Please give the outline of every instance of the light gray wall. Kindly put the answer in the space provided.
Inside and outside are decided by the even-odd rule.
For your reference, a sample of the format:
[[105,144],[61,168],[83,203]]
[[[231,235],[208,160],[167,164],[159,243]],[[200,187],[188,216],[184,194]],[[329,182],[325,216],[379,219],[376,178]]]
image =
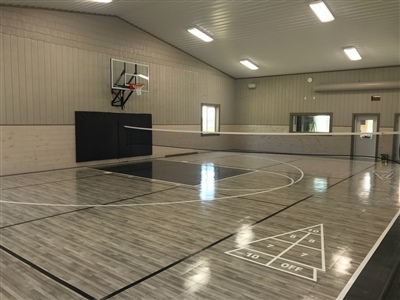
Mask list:
[[0,24],[2,62],[1,75],[1,124],[74,124],[74,110],[122,112],[120,108],[112,107],[109,78],[109,58],[115,58],[150,65],[150,93],[142,93],[141,97],[133,96],[127,103],[124,112],[133,112],[152,113],[154,124],[200,124],[200,104],[204,102],[221,104],[221,123],[233,123],[234,79],[220,72],[116,17],[103,16],[46,10],[0,6],[1,13]]
[[[112,112],[131,112],[152,113],[154,125],[170,128],[177,126],[183,130],[200,130],[200,103],[213,103],[221,105],[221,129],[227,131],[270,131],[285,132],[288,125],[290,112],[334,112],[334,128],[341,126],[340,130],[351,131],[351,116],[353,112],[381,112],[381,126],[392,127],[395,112],[400,112],[399,91],[346,92],[323,94],[312,93],[313,85],[321,83],[398,80],[400,76],[399,67],[355,71],[333,72],[235,80],[118,18],[67,12],[0,6],[0,90],[1,174],[11,174],[79,166],[75,161],[74,111],[78,110]],[[109,58],[116,58],[150,65],[150,92],[129,100],[124,111],[111,106],[111,98],[109,78]],[[253,148],[264,151],[292,152],[303,140],[290,139],[284,143],[277,143],[276,139],[264,138],[243,141],[234,147]],[[332,147],[322,137],[303,147],[305,152],[320,150],[330,154]],[[232,143],[232,139],[214,136],[198,139],[201,145],[219,146]],[[346,139],[339,147],[343,153],[349,153],[350,145]],[[380,141],[384,151],[391,148],[391,139]],[[382,102],[371,102],[369,97],[374,94],[382,95]],[[168,149],[155,150],[155,157],[172,152]],[[258,85],[256,90],[248,90],[246,85],[251,82]],[[313,76],[314,82],[310,84],[305,80]]]
[[[152,112],[154,124],[200,124],[200,103],[221,103],[221,124],[278,125],[288,125],[290,112],[334,112],[334,126],[351,126],[351,113],[381,113],[380,126],[392,126],[395,112],[400,112],[400,90],[315,93],[312,89],[316,84],[400,80],[400,67],[393,67],[362,70],[318,73],[235,80],[180,51],[118,18],[47,10],[19,8],[1,6],[0,33],[2,55],[1,82],[1,124],[74,124],[74,110],[121,112],[120,108],[110,107],[111,96],[109,88],[109,59],[113,57],[150,65],[150,93],[142,93],[141,97],[135,96],[128,101],[125,112]],[[370,95],[382,95],[381,102],[370,102]],[[254,91],[247,88],[247,83],[256,83],[257,87]],[[315,80],[310,84],[306,81],[309,76]]]
[[[352,126],[352,113],[380,113],[380,127],[393,127],[394,113],[400,112],[400,90],[354,91],[316,93],[312,90],[314,86],[320,84],[346,83],[392,81],[400,81],[400,67],[392,67],[345,71],[316,73],[258,78],[237,80],[235,85],[236,91],[235,105],[237,114],[235,120],[239,124],[289,125],[289,114],[293,112],[333,112],[333,126]],[[382,95],[381,102],[372,102],[370,99],[372,95]],[[248,83],[257,83],[257,89],[248,89]],[[309,77],[314,78],[312,83],[306,82]],[[351,61],[348,66],[351,68]]]

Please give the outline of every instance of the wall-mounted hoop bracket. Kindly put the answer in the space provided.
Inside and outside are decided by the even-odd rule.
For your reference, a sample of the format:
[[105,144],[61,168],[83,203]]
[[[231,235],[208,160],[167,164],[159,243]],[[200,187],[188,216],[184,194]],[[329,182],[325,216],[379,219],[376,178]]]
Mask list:
[[126,90],[115,89],[113,89],[111,90],[113,98],[111,102],[111,105],[117,107],[121,107],[122,111],[125,107],[125,105],[126,103],[129,99],[133,92],[133,90],[130,90],[126,96],[125,94]]

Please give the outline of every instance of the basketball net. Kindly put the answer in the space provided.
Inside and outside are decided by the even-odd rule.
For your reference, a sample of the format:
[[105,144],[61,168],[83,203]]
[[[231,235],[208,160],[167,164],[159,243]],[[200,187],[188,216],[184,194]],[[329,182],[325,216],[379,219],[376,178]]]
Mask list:
[[136,94],[136,95],[140,96],[141,95],[141,91],[145,84],[141,83],[132,83],[134,84],[129,84],[129,87],[131,91],[135,90]]

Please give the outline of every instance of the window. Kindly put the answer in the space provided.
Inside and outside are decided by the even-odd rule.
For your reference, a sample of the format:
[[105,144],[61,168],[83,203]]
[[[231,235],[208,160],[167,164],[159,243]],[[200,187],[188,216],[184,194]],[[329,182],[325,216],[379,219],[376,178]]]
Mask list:
[[218,132],[219,131],[220,123],[219,117],[220,113],[220,106],[215,104],[202,104],[202,118],[201,131],[205,134],[214,134]]
[[372,139],[372,135],[367,133],[372,133],[374,130],[374,120],[360,120],[360,133],[361,131],[360,137],[363,139]]
[[332,132],[332,113],[290,113],[290,132],[306,132],[327,133]]

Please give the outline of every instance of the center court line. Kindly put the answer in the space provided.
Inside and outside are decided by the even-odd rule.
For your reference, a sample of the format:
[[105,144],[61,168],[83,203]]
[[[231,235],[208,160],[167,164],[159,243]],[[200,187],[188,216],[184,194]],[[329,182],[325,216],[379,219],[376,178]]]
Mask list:
[[370,259],[377,249],[388,232],[391,228],[394,223],[400,215],[400,209],[395,216],[393,218],[381,235],[359,266],[350,279],[337,298],[337,300],[343,300],[346,295],[352,286],[367,264]]

